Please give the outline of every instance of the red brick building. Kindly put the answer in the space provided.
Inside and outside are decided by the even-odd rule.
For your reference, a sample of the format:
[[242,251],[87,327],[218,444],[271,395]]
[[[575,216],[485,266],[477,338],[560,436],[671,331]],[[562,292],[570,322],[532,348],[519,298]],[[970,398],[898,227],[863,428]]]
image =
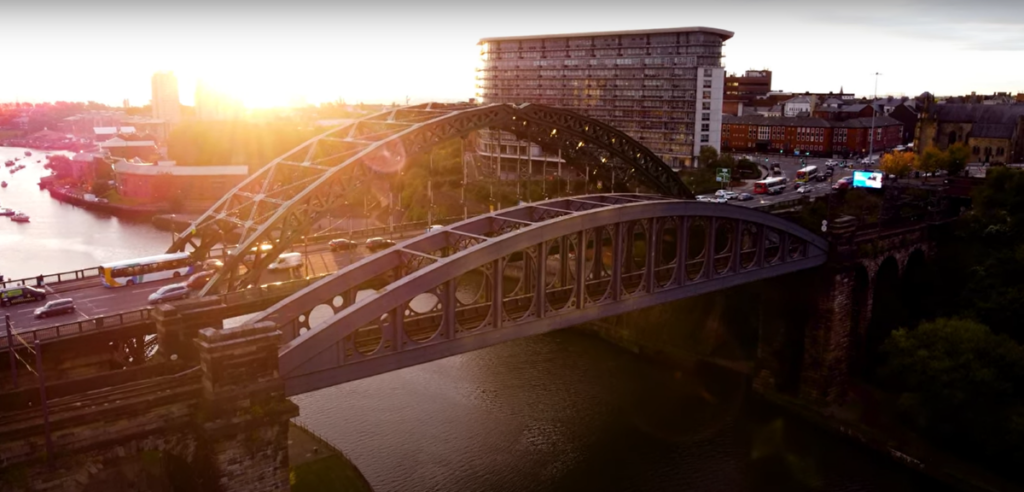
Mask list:
[[172,162],[155,164],[120,160],[113,165],[119,194],[124,197],[130,197],[141,203],[157,203],[179,198],[190,208],[205,209],[221,198],[229,191],[248,177],[248,166],[175,166]]
[[725,83],[723,103],[723,114],[739,115],[743,106],[750,103],[759,98],[766,97],[771,91],[772,72],[768,70],[748,70],[742,75],[731,74],[725,77]]
[[[722,150],[726,152],[748,152],[792,154],[796,153],[827,157],[865,155],[869,149],[869,135],[872,123],[870,117],[860,117],[842,121],[806,117],[794,118],[754,116],[724,116],[722,128]],[[878,151],[890,149],[902,143],[902,123],[888,116],[876,116],[874,123],[874,149]]]

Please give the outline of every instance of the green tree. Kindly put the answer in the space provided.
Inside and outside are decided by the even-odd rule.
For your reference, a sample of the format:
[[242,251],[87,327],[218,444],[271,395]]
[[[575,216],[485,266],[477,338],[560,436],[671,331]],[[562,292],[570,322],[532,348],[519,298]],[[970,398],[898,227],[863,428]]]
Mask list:
[[1024,417],[1024,385],[1024,348],[1005,336],[996,335],[987,327],[977,322],[960,319],[939,319],[933,322],[923,323],[915,330],[901,329],[894,331],[883,347],[889,361],[882,372],[901,390],[900,409],[916,425],[932,437],[956,449],[971,448],[1006,466],[1024,457],[1020,418]]
[[916,170],[922,173],[933,173],[938,170],[947,168],[947,155],[943,152],[933,147],[932,147],[925,150],[917,160]]
[[957,175],[962,173],[970,159],[971,153],[967,145],[962,143],[958,143],[951,146],[946,150],[945,169],[950,175]]
[[699,154],[699,165],[702,167],[711,167],[719,160],[719,153],[714,147],[706,145],[701,147]]

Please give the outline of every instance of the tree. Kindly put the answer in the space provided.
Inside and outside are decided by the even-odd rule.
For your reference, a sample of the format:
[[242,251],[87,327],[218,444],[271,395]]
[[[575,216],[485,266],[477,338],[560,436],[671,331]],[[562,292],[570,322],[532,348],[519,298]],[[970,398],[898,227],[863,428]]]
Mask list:
[[883,155],[879,167],[883,172],[900,177],[906,176],[917,164],[917,158],[915,154],[911,152],[894,152]]
[[958,143],[949,147],[946,151],[946,165],[944,169],[951,175],[959,175],[966,166],[970,158],[971,154],[970,150],[966,144]]
[[719,153],[714,147],[706,145],[701,147],[699,154],[699,164],[703,167],[712,167],[719,160]]
[[945,153],[933,147],[932,147],[925,150],[917,160],[916,170],[922,173],[933,173],[938,170],[947,168],[947,157]]
[[913,330],[903,328],[893,332],[883,348],[889,359],[884,371],[903,393],[899,402],[901,411],[929,435],[956,449],[969,449],[1000,465],[1012,467],[1024,457],[1024,434],[1020,420],[1024,415],[1024,388],[1018,383],[1024,379],[1024,348],[1005,336],[993,334],[989,328],[974,321],[959,319],[939,319],[932,322],[923,323]]

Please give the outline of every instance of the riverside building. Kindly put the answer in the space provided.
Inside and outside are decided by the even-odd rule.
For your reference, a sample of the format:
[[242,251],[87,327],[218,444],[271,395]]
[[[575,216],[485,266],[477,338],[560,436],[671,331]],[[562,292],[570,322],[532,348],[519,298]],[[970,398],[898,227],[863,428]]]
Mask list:
[[[674,168],[695,166],[701,148],[706,145],[720,150],[724,72],[721,61],[723,43],[735,34],[725,30],[703,27],[485,38],[479,41],[482,63],[477,79],[478,97],[485,103],[535,103],[571,110],[610,124],[641,142]],[[538,148],[484,133],[479,140],[480,152],[510,156],[529,155],[534,159],[545,158]]]

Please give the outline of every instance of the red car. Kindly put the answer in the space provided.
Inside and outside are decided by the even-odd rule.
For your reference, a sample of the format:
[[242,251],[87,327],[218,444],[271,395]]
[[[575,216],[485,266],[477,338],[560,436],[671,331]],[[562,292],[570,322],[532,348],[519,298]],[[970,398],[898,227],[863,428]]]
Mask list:
[[852,185],[853,177],[844,177],[839,180],[832,186],[833,190],[842,190],[849,189]]
[[203,288],[217,272],[214,270],[207,270],[192,275],[185,284],[190,290],[197,291]]

